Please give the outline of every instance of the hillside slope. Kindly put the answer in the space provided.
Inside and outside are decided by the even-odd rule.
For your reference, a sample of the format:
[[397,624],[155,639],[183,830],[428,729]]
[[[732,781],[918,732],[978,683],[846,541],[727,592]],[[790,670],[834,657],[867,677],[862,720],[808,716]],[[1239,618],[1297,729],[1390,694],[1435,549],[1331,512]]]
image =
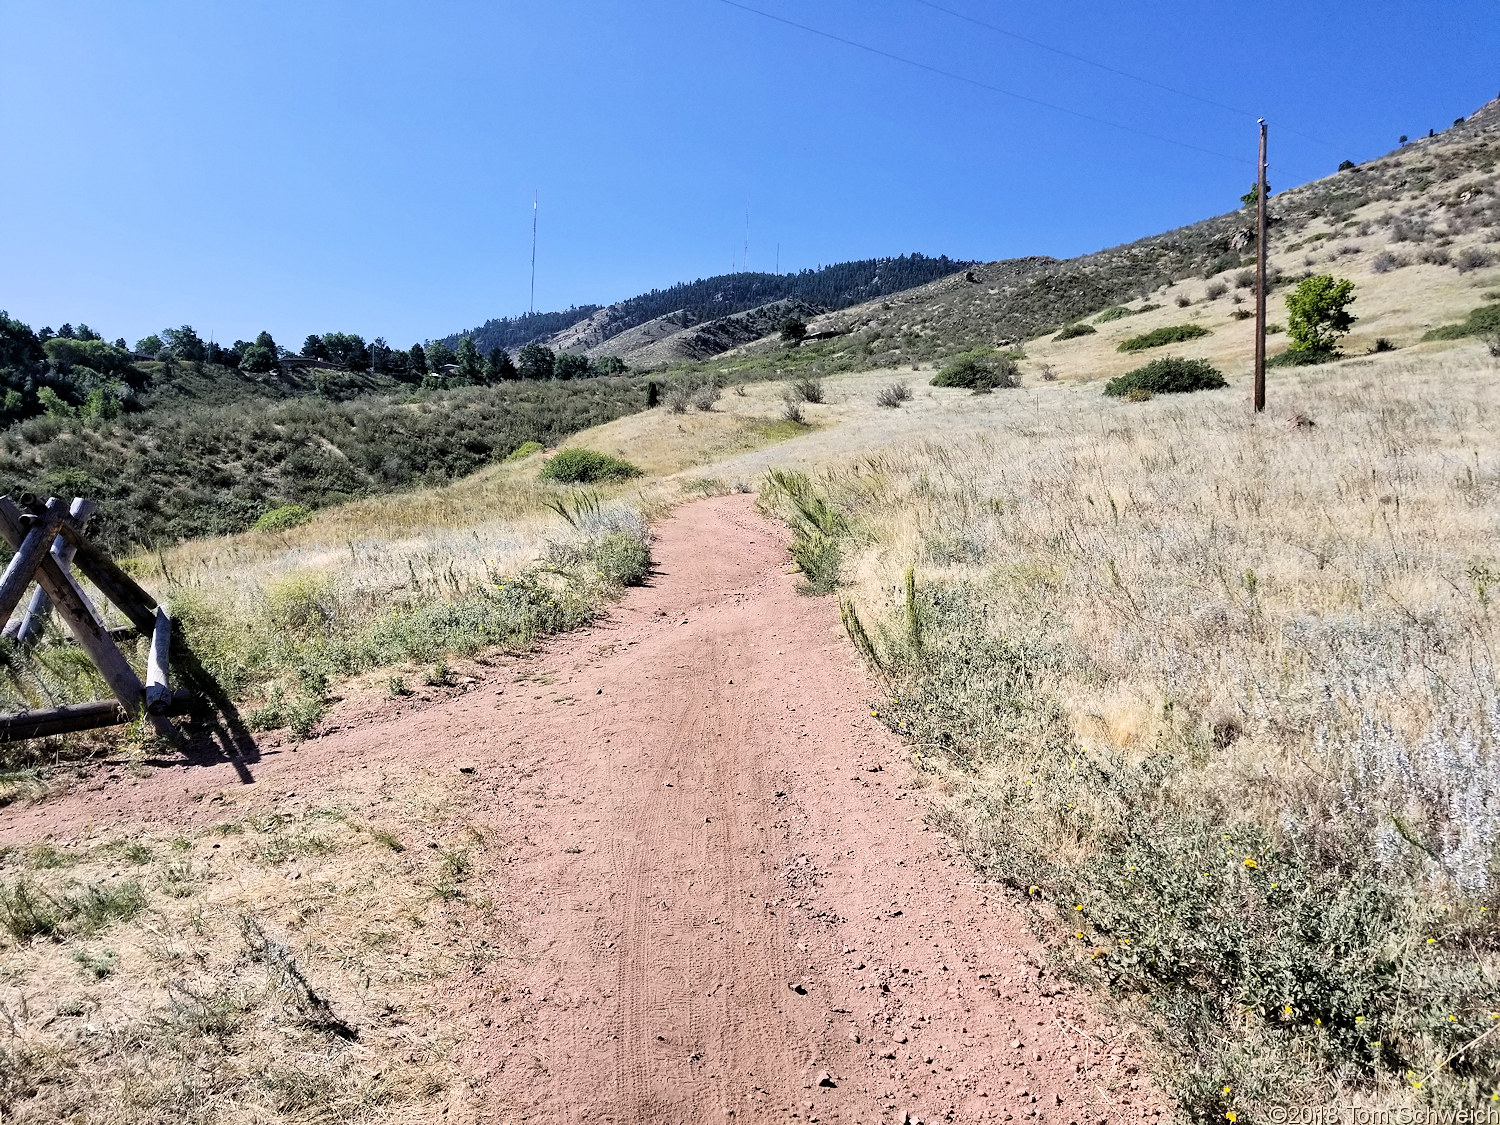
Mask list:
[[682,310],[631,329],[591,349],[590,355],[615,354],[635,367],[653,369],[673,362],[703,360],[778,332],[789,318],[812,319],[825,310],[795,298],[787,298],[706,322],[697,322],[690,310]]
[[451,335],[444,341],[453,347],[466,334],[485,352],[495,347],[514,348],[539,340],[560,351],[592,350],[625,331],[662,317],[683,314],[697,324],[791,298],[831,311],[920,285],[967,267],[972,263],[916,253],[893,258],[879,258],[841,263],[785,274],[742,272],[695,280],[656,290],[607,306],[584,305],[567,313],[493,319],[476,328]]
[[[942,357],[972,348],[1009,346],[1114,306],[1141,300],[1178,302],[1170,288],[1191,281],[1195,303],[1206,295],[1196,283],[1217,280],[1231,288],[1220,314],[1228,322],[1240,271],[1253,263],[1253,214],[1242,209],[1071,260],[1033,258],[980,264],[920,287],[825,314],[809,326],[846,337],[839,348],[820,350],[818,358],[844,362],[833,369],[868,369]],[[1439,135],[1414,142],[1372,162],[1272,197],[1271,255],[1282,283],[1313,272],[1378,274],[1412,266],[1446,282],[1471,275],[1488,258],[1500,257],[1500,178],[1494,171],[1500,156],[1500,100]],[[1400,284],[1397,289],[1426,289],[1432,282]],[[1174,306],[1157,319],[1181,318]],[[1272,321],[1280,317],[1279,301],[1273,302]],[[777,348],[769,339],[751,349]]]

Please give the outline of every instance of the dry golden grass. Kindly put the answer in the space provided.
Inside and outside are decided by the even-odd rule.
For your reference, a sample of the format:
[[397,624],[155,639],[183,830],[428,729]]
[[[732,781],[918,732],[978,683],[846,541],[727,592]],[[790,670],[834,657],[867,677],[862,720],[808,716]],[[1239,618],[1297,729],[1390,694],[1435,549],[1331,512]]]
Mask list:
[[[215,797],[208,825],[189,831],[119,835],[97,830],[4,851],[0,865],[0,1000],[0,1102],[8,1121],[84,1123],[470,1120],[467,1079],[456,1068],[453,1019],[445,1012],[456,974],[511,957],[509,926],[486,873],[507,844],[507,825],[472,822],[465,777],[375,769],[353,771],[311,799],[283,794],[268,798],[235,788]],[[134,884],[143,900],[124,917],[90,927],[74,920],[35,937],[16,932],[18,887],[59,901],[87,886],[120,889]]]
[[[1159,356],[1181,356],[1207,359],[1232,379],[1250,374],[1255,321],[1233,319],[1234,309],[1253,310],[1253,290],[1233,288],[1234,269],[1212,279],[1181,282],[1150,296],[1162,308],[1096,325],[1096,333],[1056,343],[1051,336],[1027,342],[1023,372],[1036,379],[1045,364],[1060,379],[1090,382],[1112,378]],[[1304,251],[1279,251],[1271,256],[1271,265],[1290,277],[1312,270],[1356,281],[1356,325],[1342,346],[1350,356],[1372,351],[1377,339],[1386,338],[1401,349],[1414,349],[1417,354],[1437,354],[1452,344],[1420,342],[1428,329],[1462,320],[1500,281],[1500,271],[1486,270],[1462,274],[1447,266],[1415,264],[1380,275],[1370,267],[1377,254],[1390,249],[1383,234],[1368,238],[1353,237],[1320,244],[1331,248],[1360,246],[1360,253],[1332,257],[1320,252],[1312,267],[1303,265]],[[1121,353],[1117,346],[1127,338],[1175,324],[1194,324],[1212,331],[1212,336],[1132,354]],[[1288,284],[1268,297],[1268,323],[1285,323],[1287,314],[1282,298],[1290,289]],[[1272,356],[1286,347],[1286,336],[1270,335],[1267,350]],[[1209,285],[1229,284],[1229,292],[1211,301],[1206,298]],[[1476,235],[1453,245],[1452,249],[1486,246]],[[1194,304],[1180,309],[1174,302],[1178,295],[1190,298]]]
[[[1243,946],[1200,953],[1260,963],[1239,1002],[1253,1015],[1234,1034],[1194,1032],[1181,994],[1166,988],[1174,1013],[1140,1011],[1181,1037],[1168,1056],[1185,1103],[1210,1116],[1302,1099],[1474,1101],[1491,1093],[1497,1061],[1487,1047],[1442,1064],[1500,1009],[1486,913],[1500,889],[1492,873],[1500,829],[1500,617],[1493,606],[1500,588],[1500,367],[1474,342],[1436,353],[1397,353],[1272,373],[1271,414],[1252,418],[1243,386],[1134,404],[1104,398],[1093,380],[1070,380],[986,396],[919,391],[912,407],[863,419],[886,429],[861,457],[803,448],[817,491],[850,521],[839,575],[894,690],[881,712],[913,740],[923,774],[942,783],[936,818],[994,878],[1087,907],[1067,917],[1075,949],[1131,979],[1182,971],[1180,919],[1242,911]],[[1352,931],[1382,936],[1341,970],[1312,963],[1346,939],[1299,937],[1275,879],[1294,881]],[[1120,961],[1124,942],[1171,950],[1159,971]],[[916,646],[903,586],[914,566],[924,641]],[[1128,858],[1163,883],[1145,898],[1121,869]],[[1392,999],[1382,973],[1394,966],[1422,987]],[[1353,897],[1311,888],[1342,869]],[[1392,894],[1404,915],[1352,904]],[[1167,887],[1201,862],[1203,886]],[[1199,854],[1222,836],[1243,857]],[[1210,996],[1218,982],[1201,981],[1189,993]],[[1371,1056],[1360,1036],[1388,1041]]]

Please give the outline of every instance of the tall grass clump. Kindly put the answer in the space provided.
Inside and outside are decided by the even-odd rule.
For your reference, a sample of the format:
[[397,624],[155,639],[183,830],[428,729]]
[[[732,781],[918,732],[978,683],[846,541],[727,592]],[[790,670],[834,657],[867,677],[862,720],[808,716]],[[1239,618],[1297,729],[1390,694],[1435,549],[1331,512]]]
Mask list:
[[847,630],[880,682],[879,717],[908,741],[918,779],[933,785],[932,821],[959,841],[975,867],[1029,904],[1059,966],[1096,987],[1157,1036],[1162,1076],[1190,1121],[1259,1120],[1269,1107],[1337,1101],[1374,1107],[1476,1106],[1500,1090],[1500,855],[1499,565],[1489,508],[1500,498],[1500,446],[1474,440],[1500,422],[1500,393],[1486,368],[1443,367],[1390,366],[1377,384],[1336,368],[1305,388],[1288,375],[1285,409],[1317,414],[1317,428],[1245,427],[1238,404],[1193,397],[1149,415],[1106,415],[1103,404],[1054,406],[981,435],[894,448],[797,485],[796,521],[815,511]]
[[786,389],[785,396],[788,400],[805,403],[820,404],[825,401],[825,393],[823,381],[819,378],[812,376],[803,376],[788,382]]
[[803,473],[787,470],[771,469],[760,491],[759,505],[783,518],[794,530],[790,553],[805,578],[809,592],[822,594],[832,591],[838,583],[844,541],[849,530],[843,518],[812,486],[810,479]]
[[[187,644],[231,697],[260,703],[249,712],[252,727],[289,727],[301,737],[312,732],[324,710],[330,684],[372,668],[470,655],[490,647],[524,648],[541,636],[573,629],[592,619],[607,599],[643,578],[650,566],[649,533],[637,514],[623,505],[577,496],[556,502],[566,526],[546,536],[537,561],[507,573],[483,565],[455,568],[455,557],[431,557],[420,572],[409,558],[397,588],[365,584],[337,571],[302,573],[246,591],[229,601],[221,588],[204,592],[187,586],[173,591],[174,610]],[[370,576],[377,583],[390,580],[383,570]]]

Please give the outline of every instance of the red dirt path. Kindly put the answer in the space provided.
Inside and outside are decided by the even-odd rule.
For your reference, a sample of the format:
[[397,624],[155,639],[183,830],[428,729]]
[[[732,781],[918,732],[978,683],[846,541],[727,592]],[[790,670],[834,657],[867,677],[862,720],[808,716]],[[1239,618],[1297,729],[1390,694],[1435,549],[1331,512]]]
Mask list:
[[[780,528],[755,513],[747,496],[689,503],[657,528],[657,573],[590,629],[560,639],[524,663],[547,683],[497,672],[460,696],[400,713],[354,717],[344,729],[254,765],[258,789],[307,793],[359,763],[397,769],[414,757],[474,769],[477,813],[514,823],[514,851],[499,868],[493,893],[521,923],[523,958],[455,985],[445,1005],[467,1034],[463,1067],[475,1077],[474,1099],[461,1116],[500,1122],[862,1121],[1024,1119],[1059,1122],[1153,1120],[1163,1102],[1119,1046],[1124,1038],[1049,974],[1015,907],[992,895],[923,823],[922,790],[912,787],[899,742],[870,715],[868,687],[839,631],[834,603],[797,594]],[[5,814],[0,838],[29,840],[87,820],[195,823],[213,816],[202,796],[238,784],[228,765],[160,770],[129,788],[128,811],[102,791],[81,791]]]

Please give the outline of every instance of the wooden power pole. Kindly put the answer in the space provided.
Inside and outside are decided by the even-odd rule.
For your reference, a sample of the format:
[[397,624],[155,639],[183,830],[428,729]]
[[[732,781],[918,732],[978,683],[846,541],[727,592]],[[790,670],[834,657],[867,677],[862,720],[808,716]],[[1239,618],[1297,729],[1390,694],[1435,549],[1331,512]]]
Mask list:
[[1267,238],[1268,215],[1267,186],[1267,124],[1262,118],[1260,122],[1259,166],[1257,190],[1257,257],[1256,324],[1253,399],[1254,413],[1261,413],[1265,410],[1266,371],[1266,344]]

